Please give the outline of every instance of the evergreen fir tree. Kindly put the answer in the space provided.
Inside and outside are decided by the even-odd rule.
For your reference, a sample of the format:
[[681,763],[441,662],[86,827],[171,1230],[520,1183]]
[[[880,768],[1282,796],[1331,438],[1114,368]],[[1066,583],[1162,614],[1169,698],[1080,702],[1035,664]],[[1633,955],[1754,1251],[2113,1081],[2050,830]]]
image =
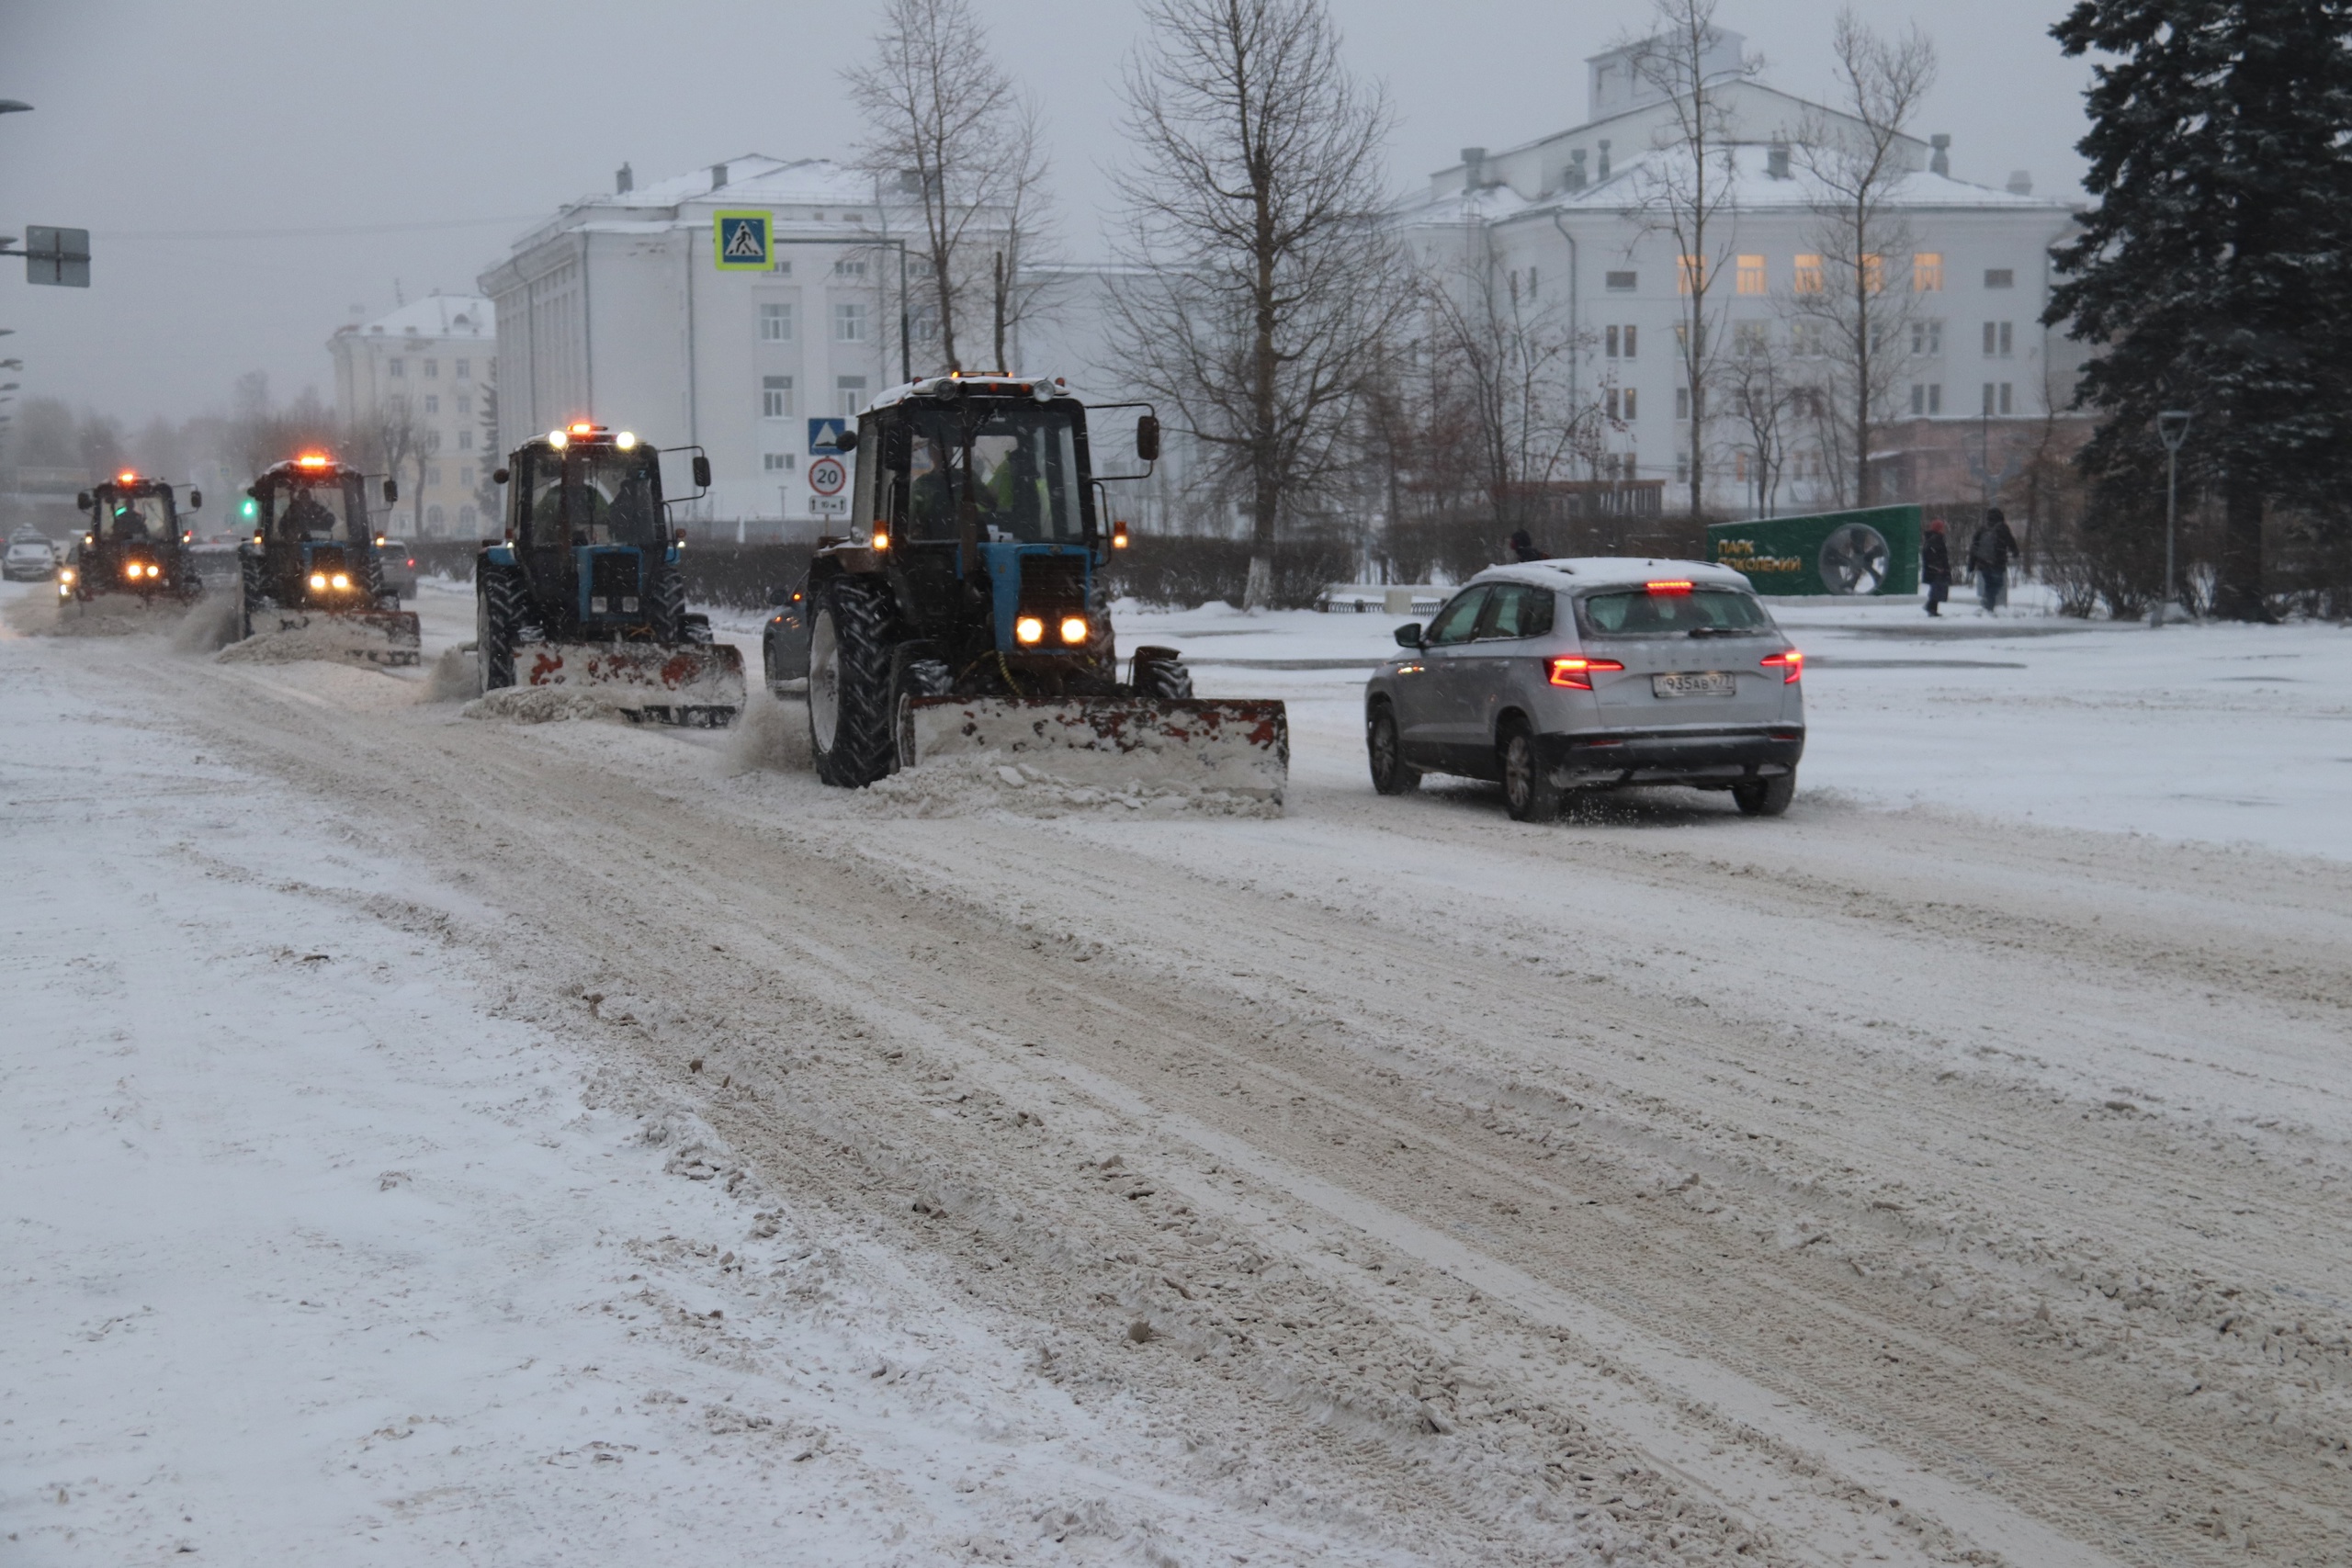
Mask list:
[[2340,501],[2352,470],[2352,156],[2346,131],[2352,123],[2352,0],[2084,0],[2052,31],[2069,55],[2105,54],[2086,96],[2093,128],[2078,147],[2092,164],[2086,184],[2097,199],[2079,239],[2054,253],[2062,277],[2045,318],[2098,349],[2085,375],[2080,396],[2104,417],[2082,460],[2091,478],[2132,489],[2132,469],[2163,460],[2152,430],[2158,410],[2185,407],[2197,416],[2183,458],[2185,479],[2219,488],[2227,516],[2216,608],[2226,616],[2256,618],[2264,613],[2262,527],[2266,504]]

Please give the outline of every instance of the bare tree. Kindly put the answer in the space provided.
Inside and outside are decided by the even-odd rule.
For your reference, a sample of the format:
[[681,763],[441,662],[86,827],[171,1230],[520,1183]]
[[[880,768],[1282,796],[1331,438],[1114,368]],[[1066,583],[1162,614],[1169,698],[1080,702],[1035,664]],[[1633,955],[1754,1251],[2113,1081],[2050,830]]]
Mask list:
[[1035,266],[1052,240],[1051,218],[1043,186],[1050,166],[1041,149],[1041,129],[1033,105],[1023,102],[1016,119],[1005,130],[1005,151],[995,204],[997,214],[989,280],[994,367],[1016,372],[1023,367],[1012,364],[1012,346],[1023,322],[1047,306],[1060,275],[1039,272]]
[[1598,446],[1598,407],[1574,407],[1566,379],[1575,336],[1563,313],[1539,302],[1535,270],[1503,266],[1491,227],[1481,224],[1474,231],[1475,251],[1453,269],[1422,276],[1437,404],[1453,404],[1462,416],[1458,427],[1477,457],[1490,523],[1499,531],[1526,525],[1532,489],[1553,479],[1572,457]]
[[426,429],[407,394],[394,394],[381,398],[351,434],[361,466],[402,479],[404,468],[413,465],[415,477],[412,498],[415,519],[412,536],[423,538],[423,502],[426,458]]
[[1911,237],[1896,204],[1901,182],[1915,170],[1913,143],[1905,130],[1937,73],[1934,44],[1915,26],[1898,39],[1882,39],[1848,8],[1838,19],[1832,42],[1845,113],[1835,120],[1815,118],[1799,139],[1804,165],[1815,186],[1813,236],[1818,260],[1810,277],[1800,276],[1792,300],[1796,316],[1824,329],[1829,373],[1823,381],[1840,426],[1833,444],[1851,468],[1855,504],[1871,504],[1871,451],[1873,423],[1888,402],[1906,349],[1904,337],[1916,315],[1918,293],[1941,287],[1941,276],[1888,276],[1891,264],[1910,264]]
[[1755,62],[1743,59],[1724,64],[1724,35],[1715,27],[1716,0],[1653,0],[1653,33],[1634,44],[1630,65],[1636,77],[1664,96],[1669,111],[1655,149],[1663,155],[1645,162],[1636,189],[1645,228],[1669,235],[1677,249],[1677,285],[1681,306],[1675,337],[1689,405],[1688,483],[1690,515],[1702,515],[1707,450],[1708,392],[1720,350],[1720,311],[1712,302],[1733,243],[1736,190],[1731,106],[1721,90],[1727,81],[1754,74]]
[[1747,479],[1758,516],[1772,516],[1801,411],[1808,405],[1807,389],[1798,384],[1782,347],[1769,335],[1770,322],[1742,322],[1724,377],[1728,412],[1741,435],[1749,470]]
[[[874,60],[846,73],[852,96],[870,129],[862,157],[877,177],[893,179],[920,203],[928,278],[944,360],[950,369],[964,369],[958,340],[961,307],[986,270],[1001,268],[1003,261],[967,254],[976,241],[998,229],[1009,200],[1035,212],[1045,169],[1034,109],[991,55],[970,0],[887,0]],[[995,299],[1000,316],[1011,301],[1008,296]]]
[[1148,0],[1142,10],[1146,41],[1127,64],[1125,96],[1137,162],[1118,177],[1127,216],[1126,254],[1144,265],[1114,289],[1112,305],[1131,345],[1134,380],[1170,405],[1250,518],[1252,547],[1244,603],[1253,608],[1269,603],[1278,531],[1344,459],[1344,432],[1374,350],[1409,307],[1409,290],[1396,287],[1384,204],[1382,154],[1392,118],[1383,93],[1356,83],[1340,58],[1340,39],[1323,0]]

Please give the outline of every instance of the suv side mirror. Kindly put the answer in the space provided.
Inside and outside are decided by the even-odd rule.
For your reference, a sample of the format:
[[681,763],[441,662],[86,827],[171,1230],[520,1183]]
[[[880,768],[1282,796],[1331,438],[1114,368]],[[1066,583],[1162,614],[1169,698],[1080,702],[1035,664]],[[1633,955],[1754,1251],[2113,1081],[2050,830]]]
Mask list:
[[1395,640],[1398,646],[1419,650],[1423,648],[1421,623],[1409,623],[1395,629]]
[[387,505],[396,503],[398,499],[398,487],[396,479],[388,477],[382,483],[382,497]]
[[712,485],[712,468],[707,455],[695,454],[692,461],[692,471],[694,481],[697,488],[707,490]]
[[1136,428],[1136,454],[1139,459],[1146,462],[1155,462],[1160,455],[1161,426],[1157,415],[1147,413],[1139,418]]
[[201,510],[202,504],[202,491],[198,489],[191,488],[188,498],[188,508],[191,512]]

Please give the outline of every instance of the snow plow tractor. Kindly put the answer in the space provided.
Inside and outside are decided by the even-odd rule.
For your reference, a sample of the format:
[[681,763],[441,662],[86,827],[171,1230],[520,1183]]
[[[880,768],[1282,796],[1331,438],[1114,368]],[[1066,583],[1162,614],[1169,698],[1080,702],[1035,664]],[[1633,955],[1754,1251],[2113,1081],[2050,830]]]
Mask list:
[[[133,595],[144,605],[164,597],[187,604],[201,594],[203,586],[188,547],[192,536],[181,526],[170,483],[125,470],[77,496],[77,507],[90,515],[91,523],[57,576],[59,599],[85,608],[107,595]],[[200,491],[188,491],[188,510],[201,507]]]
[[1090,448],[1087,407],[1058,380],[958,373],[886,391],[839,440],[856,460],[847,537],[822,540],[793,610],[807,628],[805,640],[769,639],[769,682],[782,688],[805,679],[815,769],[826,784],[851,788],[960,755],[1035,766],[1114,787],[1172,785],[1279,803],[1288,775],[1287,711],[1279,700],[1198,700],[1176,649],[1138,647],[1122,672],[1100,570],[1126,541],[1123,525],[1105,525],[1106,481],[1146,477],[1159,454],[1159,422],[1147,411],[1136,422],[1137,474],[1098,474]]
[[[368,512],[365,476],[322,453],[310,452],[271,467],[248,488],[254,505],[254,532],[239,548],[240,582],[239,638],[276,638],[294,655],[398,666],[419,664],[421,642],[418,617],[402,610],[384,581]],[[397,499],[397,485],[387,478],[381,494],[387,506]]]
[[[746,699],[742,660],[734,647],[715,643],[707,616],[686,613],[679,562],[684,537],[668,527],[659,452],[632,434],[582,422],[552,431],[519,447],[492,478],[507,489],[506,537],[483,547],[476,571],[478,682],[483,694],[512,687],[558,688],[589,697],[633,720],[723,728],[739,715]],[[696,448],[691,450],[697,496],[709,486],[709,460]]]

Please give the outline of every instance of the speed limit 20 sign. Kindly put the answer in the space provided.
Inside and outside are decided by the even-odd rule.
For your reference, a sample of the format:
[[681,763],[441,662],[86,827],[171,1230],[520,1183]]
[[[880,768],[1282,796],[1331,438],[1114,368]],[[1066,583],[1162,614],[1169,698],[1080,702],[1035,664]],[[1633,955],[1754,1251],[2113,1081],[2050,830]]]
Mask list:
[[847,477],[845,466],[838,457],[827,456],[817,457],[809,463],[806,471],[808,483],[815,494],[831,497],[840,494],[845,485]]

